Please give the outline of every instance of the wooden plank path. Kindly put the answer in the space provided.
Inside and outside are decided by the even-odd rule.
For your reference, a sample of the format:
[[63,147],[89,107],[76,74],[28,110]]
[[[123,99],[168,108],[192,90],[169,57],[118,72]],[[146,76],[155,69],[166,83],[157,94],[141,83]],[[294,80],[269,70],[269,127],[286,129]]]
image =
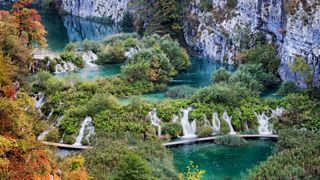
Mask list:
[[51,59],[58,58],[60,57],[59,53],[53,52],[49,50],[45,49],[35,49],[33,52],[33,58],[39,60],[43,60],[46,58],[44,57],[49,57]]
[[[211,141],[218,138],[223,136],[214,136],[212,137],[197,138],[191,139],[185,139],[177,141],[164,143],[162,145],[165,147],[175,146],[180,145],[192,143],[201,142]],[[245,138],[278,138],[278,135],[267,135],[253,134],[250,134],[246,135],[235,135],[237,136]]]
[[50,146],[54,146],[60,148],[66,149],[81,150],[91,149],[93,147],[91,146],[79,146],[67,144],[57,143],[45,141],[42,141],[43,144]]
[[[175,146],[180,145],[194,143],[198,142],[202,142],[211,141],[218,138],[223,136],[214,136],[212,137],[199,138],[189,139],[183,139],[178,141],[163,143],[162,145],[165,147]],[[79,146],[67,144],[57,143],[45,141],[42,141],[43,144],[50,146],[54,146],[60,148],[66,149],[81,150],[85,150],[93,148],[92,146]],[[278,138],[278,135],[266,135],[252,134],[250,135],[237,135],[237,136],[245,138]]]

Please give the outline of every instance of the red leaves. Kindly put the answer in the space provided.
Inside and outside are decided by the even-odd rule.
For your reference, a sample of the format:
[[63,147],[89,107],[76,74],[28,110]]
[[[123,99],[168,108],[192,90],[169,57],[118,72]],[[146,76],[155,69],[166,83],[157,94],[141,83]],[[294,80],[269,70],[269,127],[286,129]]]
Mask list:
[[17,23],[19,31],[20,31],[20,35],[21,37],[23,32],[27,34],[28,38],[28,46],[32,45],[32,43],[36,43],[40,45],[41,47],[45,47],[47,46],[45,36],[46,32],[44,27],[40,21],[41,21],[41,17],[35,9],[30,9],[25,7],[26,5],[30,5],[32,2],[32,0],[19,0],[14,4],[13,9],[13,16],[15,16],[15,22]]
[[5,96],[10,98],[14,100],[16,100],[17,96],[16,98],[16,91],[13,86],[8,86],[4,88],[4,92]]

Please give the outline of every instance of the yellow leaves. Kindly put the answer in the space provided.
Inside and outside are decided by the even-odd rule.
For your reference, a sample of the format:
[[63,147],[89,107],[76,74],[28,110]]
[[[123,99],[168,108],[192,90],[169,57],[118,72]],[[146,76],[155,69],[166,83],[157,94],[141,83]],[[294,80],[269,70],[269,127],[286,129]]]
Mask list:
[[187,172],[185,174],[179,173],[179,180],[200,180],[203,175],[205,174],[205,170],[199,170],[199,167],[194,165],[193,161],[190,161],[189,167],[188,165],[187,168]]
[[62,165],[63,174],[63,178],[66,179],[80,180],[84,180],[88,179],[88,175],[84,165],[85,160],[84,159],[81,155],[76,155],[78,156],[73,156],[65,158]]

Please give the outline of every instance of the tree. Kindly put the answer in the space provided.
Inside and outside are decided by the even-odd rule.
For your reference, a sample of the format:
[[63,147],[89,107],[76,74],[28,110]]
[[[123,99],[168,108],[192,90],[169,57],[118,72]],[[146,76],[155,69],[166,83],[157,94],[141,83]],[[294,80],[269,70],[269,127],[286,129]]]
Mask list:
[[26,8],[26,6],[32,4],[32,0],[18,0],[13,6],[13,16],[15,17],[15,21],[13,22],[17,23],[20,37],[26,36],[28,40],[27,47],[29,47],[33,44],[35,43],[39,45],[41,46],[39,47],[47,47],[45,35],[46,33],[44,26],[41,23],[41,18],[37,11],[38,10]]

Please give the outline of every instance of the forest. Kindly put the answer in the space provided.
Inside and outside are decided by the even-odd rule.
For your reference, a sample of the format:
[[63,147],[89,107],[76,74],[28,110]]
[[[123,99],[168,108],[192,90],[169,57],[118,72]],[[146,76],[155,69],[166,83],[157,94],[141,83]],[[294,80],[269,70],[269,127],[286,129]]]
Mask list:
[[[189,47],[184,35],[184,21],[186,1],[174,0],[157,0],[153,3],[141,0],[132,2],[131,6],[136,8],[134,12],[125,11],[120,22],[114,22],[109,18],[98,18],[76,19],[86,25],[96,23],[119,28],[118,32],[101,39],[85,38],[81,41],[67,41],[60,52],[51,49],[51,31],[43,14],[56,13],[60,16],[69,16],[58,7],[57,1],[44,1],[40,4],[34,5],[32,0],[18,0],[8,7],[0,6],[0,179],[73,179],[77,180],[96,179],[128,179],[133,180],[166,179],[189,180],[212,179],[318,179],[320,175],[320,98],[319,87],[314,83],[315,71],[304,56],[296,55],[289,65],[290,70],[301,77],[306,86],[302,87],[297,82],[281,78],[279,71],[281,63],[277,44],[263,31],[251,35],[243,28],[242,36],[238,38],[237,53],[231,66],[202,56]],[[239,153],[234,156],[218,153],[222,160],[235,163],[237,157],[259,143],[261,147],[268,149],[266,155],[253,163],[241,162],[249,166],[232,174],[225,166],[217,167],[213,172],[203,160],[212,161],[203,149],[204,157],[200,157],[202,146],[208,146],[207,151],[222,148]],[[237,6],[237,0],[228,0],[225,7],[227,12],[218,12],[212,9],[212,1],[205,0],[200,3],[201,11],[213,11],[217,13],[231,13]],[[45,142],[67,145],[87,150],[67,150],[67,155],[59,155],[62,148],[46,145]],[[35,58],[38,50],[51,51],[42,58]],[[169,147],[165,143],[176,143],[180,145]],[[200,141],[204,138],[213,138],[206,143]],[[180,141],[190,141],[197,143],[180,144]],[[251,141],[250,136],[259,136]],[[250,155],[242,154],[246,160]],[[93,78],[85,78],[89,73]]]

